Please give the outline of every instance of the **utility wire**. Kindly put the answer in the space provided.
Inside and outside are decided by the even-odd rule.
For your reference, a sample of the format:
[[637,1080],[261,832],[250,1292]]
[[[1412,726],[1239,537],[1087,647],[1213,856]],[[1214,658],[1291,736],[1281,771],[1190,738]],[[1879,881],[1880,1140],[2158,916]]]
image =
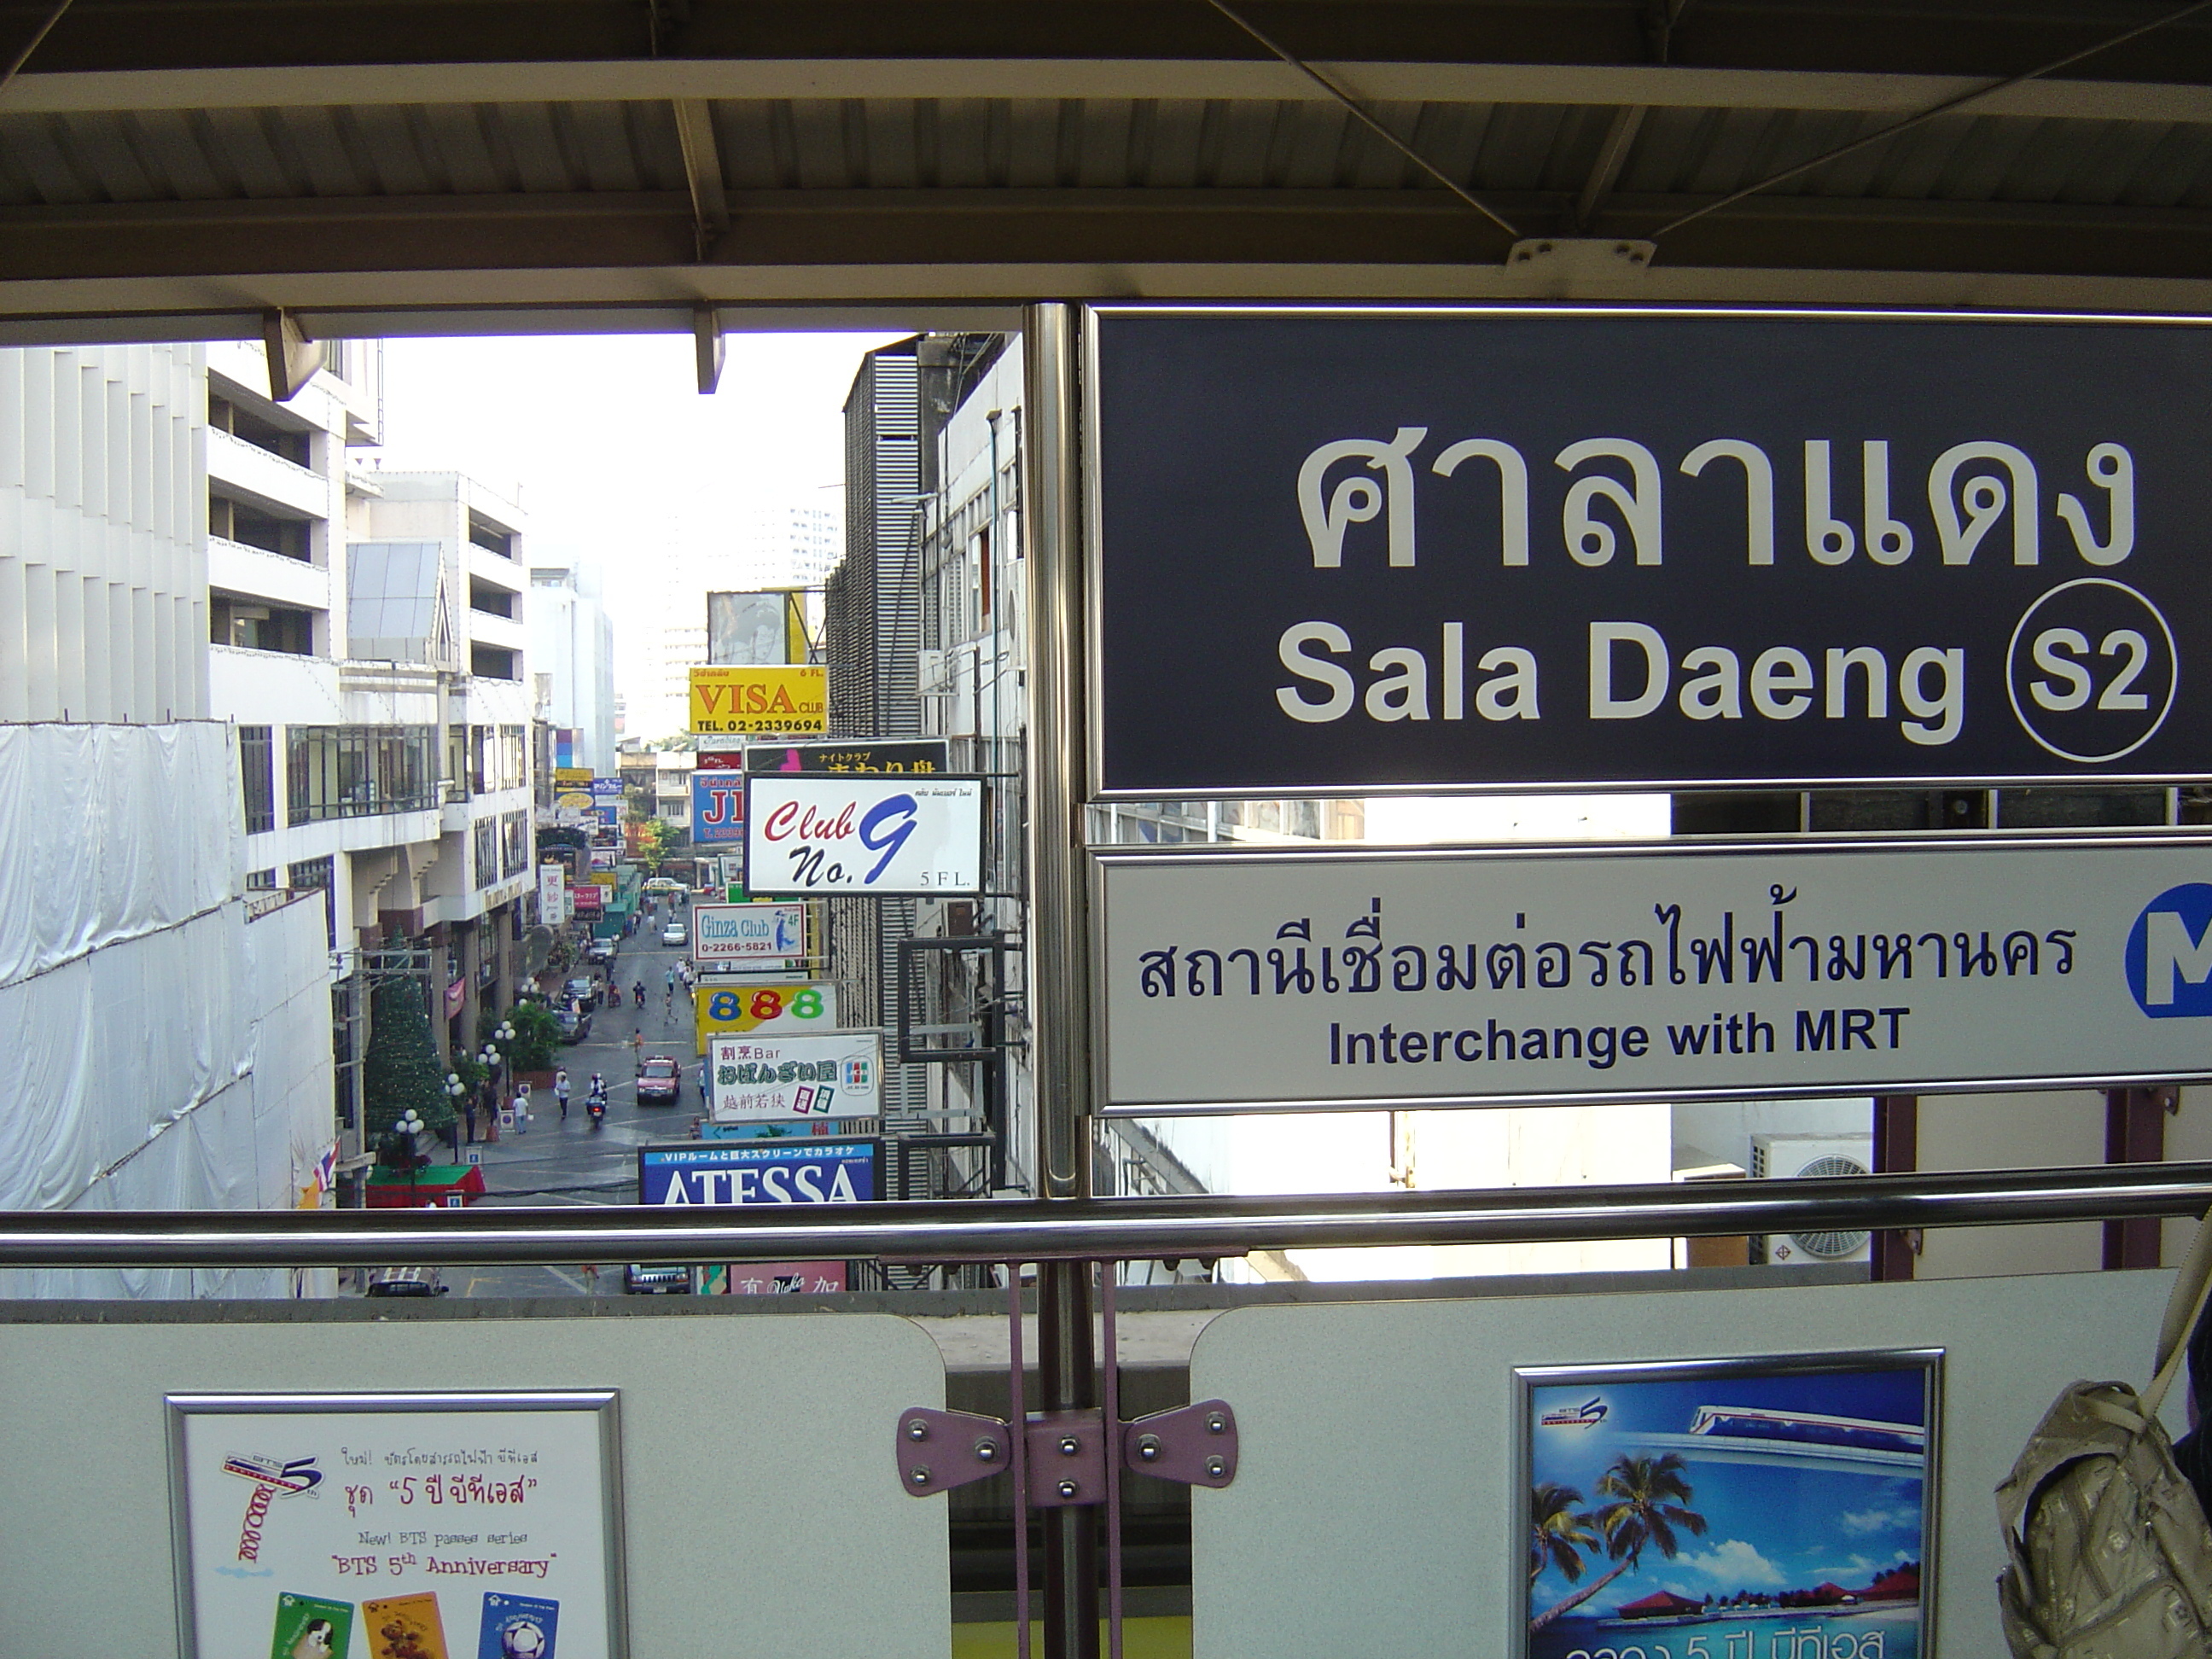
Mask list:
[[2002,79],[1946,100],[1756,182],[1677,218],[1651,234],[1655,240],[1701,218],[1807,173],[1942,116],[1954,113],[2003,91],[2051,75],[2141,36],[2173,24],[2212,6],[2212,0],[2194,0],[2175,10],[2032,70]]
[[1210,5],[1282,62],[1309,78],[1344,106],[1362,125],[1465,204],[1516,240],[1521,239],[1518,229],[1377,120],[1358,100],[1330,77],[1277,43],[1222,0],[1206,0]]
[[0,92],[4,92],[70,6],[72,0],[57,0],[41,25],[9,63],[4,70],[0,72]]

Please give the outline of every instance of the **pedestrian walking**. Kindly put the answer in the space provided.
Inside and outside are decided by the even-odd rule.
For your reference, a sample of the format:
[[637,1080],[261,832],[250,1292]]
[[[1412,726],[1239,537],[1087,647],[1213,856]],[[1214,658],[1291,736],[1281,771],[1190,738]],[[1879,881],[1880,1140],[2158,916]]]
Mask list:
[[528,1127],[530,1085],[526,1083],[518,1084],[517,1091],[512,1102],[517,1133],[526,1133]]
[[566,1121],[570,1097],[570,1085],[568,1074],[563,1067],[556,1072],[554,1085],[554,1089],[559,1109],[561,1121]]

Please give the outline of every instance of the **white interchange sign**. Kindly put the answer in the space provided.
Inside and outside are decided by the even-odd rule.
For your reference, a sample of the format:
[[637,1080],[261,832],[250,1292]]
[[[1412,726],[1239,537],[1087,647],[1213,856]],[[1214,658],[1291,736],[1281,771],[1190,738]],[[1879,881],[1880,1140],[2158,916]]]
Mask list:
[[1679,845],[1540,850],[1094,854],[1092,879],[1101,927],[1102,1109],[1111,1114],[1699,1098],[2166,1082],[2212,1076],[2212,837],[2154,836],[2108,840]]

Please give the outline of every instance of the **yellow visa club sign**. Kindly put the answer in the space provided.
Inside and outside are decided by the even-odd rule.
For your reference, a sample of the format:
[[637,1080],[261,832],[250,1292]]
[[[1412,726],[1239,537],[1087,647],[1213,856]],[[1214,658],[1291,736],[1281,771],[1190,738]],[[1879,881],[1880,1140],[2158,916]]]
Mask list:
[[827,669],[821,665],[784,666],[701,666],[690,670],[690,732],[706,735],[826,733]]

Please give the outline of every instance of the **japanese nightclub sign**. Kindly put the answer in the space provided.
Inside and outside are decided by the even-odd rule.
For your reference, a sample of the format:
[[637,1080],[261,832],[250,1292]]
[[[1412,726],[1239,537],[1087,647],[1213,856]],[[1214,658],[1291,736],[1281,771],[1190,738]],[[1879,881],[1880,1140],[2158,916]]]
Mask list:
[[749,885],[756,891],[775,894],[869,894],[933,896],[979,891],[981,884],[983,782],[980,778],[961,776],[824,775],[777,772],[746,774],[745,854]]
[[708,1046],[709,1114],[715,1121],[788,1121],[809,1119],[872,1117],[878,1113],[882,1062],[880,1037],[873,1032],[756,1032],[710,1037]]
[[799,903],[702,904],[693,905],[691,921],[693,960],[701,966],[780,966],[787,960],[805,953],[805,906]]
[[691,781],[691,838],[695,845],[741,844],[744,836],[743,774],[732,770],[695,770]]
[[2212,505],[2205,410],[2212,402],[2212,331],[2185,324],[1773,313],[1251,312],[1104,308],[1093,313],[1097,780],[1103,793],[1138,797],[1341,789],[2164,779],[2212,774],[2203,676],[2212,667],[2212,570],[2198,547]]
[[871,1201],[877,1197],[882,1141],[872,1139],[696,1142],[639,1149],[641,1203],[659,1206],[699,1205],[721,1206],[773,1204],[823,1204]]
[[1570,850],[1096,854],[1106,1109],[1114,1112],[1802,1096],[2163,1082],[2212,1076],[2212,842],[2173,835],[2108,840],[1594,847]]

